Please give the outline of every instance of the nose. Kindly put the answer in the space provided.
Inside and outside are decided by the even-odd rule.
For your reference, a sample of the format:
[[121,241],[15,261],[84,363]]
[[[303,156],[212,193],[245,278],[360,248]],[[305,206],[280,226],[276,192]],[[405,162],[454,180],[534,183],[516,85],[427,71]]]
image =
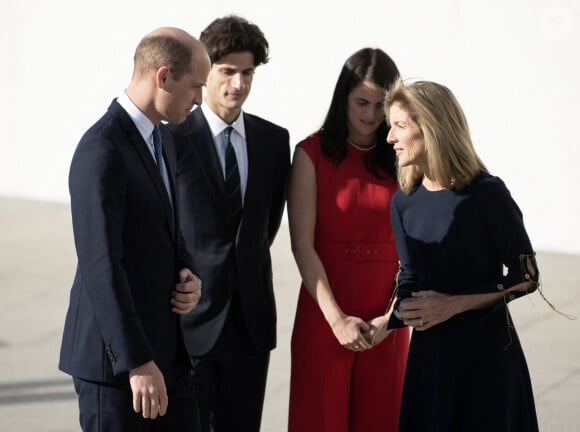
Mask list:
[[202,104],[203,96],[203,91],[201,87],[200,88],[196,88],[194,89],[193,100],[194,105],[198,105],[198,106]]
[[382,108],[379,108],[372,104],[367,104],[367,105],[364,109],[364,117],[369,120],[373,119],[373,120],[378,118],[379,116],[383,116],[384,114]]
[[390,128],[388,134],[386,138],[386,142],[389,144],[393,144],[396,142],[396,138],[392,128]]
[[242,78],[241,73],[235,73],[231,78],[231,86],[238,90],[241,88],[243,82]]

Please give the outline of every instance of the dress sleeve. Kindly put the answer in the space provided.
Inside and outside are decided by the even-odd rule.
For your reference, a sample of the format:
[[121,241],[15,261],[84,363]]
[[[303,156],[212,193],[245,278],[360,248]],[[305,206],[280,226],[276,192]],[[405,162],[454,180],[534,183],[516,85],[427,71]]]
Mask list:
[[319,134],[314,134],[309,136],[300,142],[296,145],[296,149],[300,148],[305,151],[311,160],[315,168],[317,168],[319,163],[320,158],[322,154],[321,142]]
[[[402,222],[398,204],[402,192],[398,190],[393,197],[391,203],[391,220],[392,228],[399,256],[399,268],[395,278],[395,289],[396,297],[394,309],[398,310],[400,301],[405,298],[410,297],[412,292],[416,289],[416,274],[410,263],[406,240],[406,234]],[[387,327],[388,329],[404,327],[406,325],[392,313]]]
[[485,285],[476,290],[483,292],[504,291],[510,288],[518,286],[517,290],[511,291],[505,298],[509,301],[535,291],[539,285],[539,273],[533,249],[524,226],[522,213],[502,180],[496,177],[491,177],[480,184],[480,194],[483,214],[488,227],[492,242],[504,266],[507,270],[503,276],[492,282],[494,286]]

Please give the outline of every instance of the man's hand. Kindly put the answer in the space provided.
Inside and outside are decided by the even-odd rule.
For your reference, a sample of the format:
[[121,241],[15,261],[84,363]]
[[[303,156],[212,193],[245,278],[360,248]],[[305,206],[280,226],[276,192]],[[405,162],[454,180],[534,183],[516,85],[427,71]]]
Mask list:
[[179,273],[179,278],[180,282],[176,284],[175,289],[172,293],[171,303],[172,305],[172,312],[179,314],[186,314],[193,310],[197,305],[201,296],[201,287],[202,283],[200,278],[195,275],[188,269],[184,268]]
[[168,397],[163,375],[153,360],[130,371],[129,374],[130,385],[133,396],[133,408],[136,413],[141,412],[143,417],[153,419],[166,414],[168,403]]

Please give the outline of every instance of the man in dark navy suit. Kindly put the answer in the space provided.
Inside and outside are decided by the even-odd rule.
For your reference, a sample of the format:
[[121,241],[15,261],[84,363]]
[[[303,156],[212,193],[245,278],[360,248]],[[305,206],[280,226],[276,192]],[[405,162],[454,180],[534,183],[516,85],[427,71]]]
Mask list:
[[256,67],[268,61],[268,42],[257,26],[238,16],[229,16],[214,20],[202,33],[200,39],[208,51],[212,65],[207,78],[205,104],[192,112],[186,121],[172,130],[178,156],[178,167],[182,209],[182,231],[204,285],[204,294],[196,309],[182,318],[185,341],[194,366],[194,384],[198,400],[202,430],[259,432],[270,352],[276,345],[276,317],[270,248],[281,222],[286,196],[286,187],[290,161],[289,135],[287,130],[261,118],[242,111],[242,106],[249,94]]
[[185,349],[178,318],[194,310],[201,295],[201,281],[193,272],[193,260],[185,249],[179,226],[179,207],[175,152],[169,134],[160,133],[158,125],[163,121],[182,123],[195,104],[199,105],[210,65],[204,46],[189,34],[177,28],[160,28],[144,37],[135,51],[133,77],[127,90],[110,104],[107,113],[83,135],[73,156],[69,177],[74,238],[78,259],[78,265],[70,296],[61,349],[59,368],[72,376],[78,396],[81,428],[85,431],[196,431],[199,425],[194,394],[192,390],[191,365]]

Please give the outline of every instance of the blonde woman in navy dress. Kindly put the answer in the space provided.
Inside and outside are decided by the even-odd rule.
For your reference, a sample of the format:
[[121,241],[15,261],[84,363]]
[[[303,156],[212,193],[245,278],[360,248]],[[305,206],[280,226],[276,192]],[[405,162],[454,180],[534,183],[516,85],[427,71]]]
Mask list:
[[490,174],[474,150],[464,114],[453,94],[444,86],[430,82],[417,82],[406,85],[398,83],[388,95],[385,106],[391,127],[387,140],[393,147],[397,157],[399,187],[391,203],[391,218],[401,266],[398,278],[398,300],[389,324],[390,328],[414,326],[406,371],[399,432],[490,432],[532,432],[538,429],[530,377],[522,349],[508,309],[508,302],[539,288],[539,276],[534,253],[524,226],[522,214],[502,180]]

